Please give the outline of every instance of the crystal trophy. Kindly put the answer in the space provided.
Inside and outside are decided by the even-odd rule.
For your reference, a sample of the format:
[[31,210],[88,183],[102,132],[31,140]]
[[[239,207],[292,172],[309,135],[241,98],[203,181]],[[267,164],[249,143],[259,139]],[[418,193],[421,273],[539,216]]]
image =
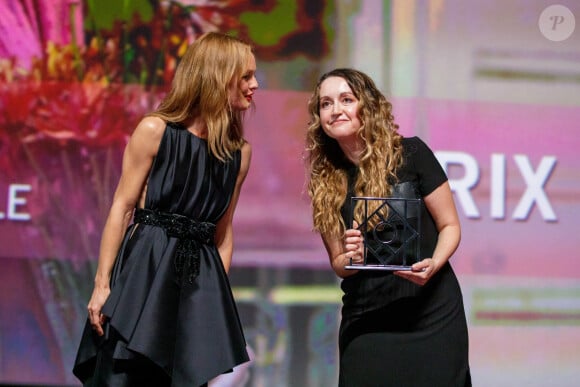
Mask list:
[[[367,270],[385,270],[389,271],[410,270],[412,265],[420,260],[421,217],[422,199],[366,197],[351,197],[351,225],[356,221],[364,239],[363,258],[363,263],[355,263],[351,262],[345,266],[346,269]],[[355,210],[356,206],[362,206],[362,216],[359,215],[360,219],[356,219]]]

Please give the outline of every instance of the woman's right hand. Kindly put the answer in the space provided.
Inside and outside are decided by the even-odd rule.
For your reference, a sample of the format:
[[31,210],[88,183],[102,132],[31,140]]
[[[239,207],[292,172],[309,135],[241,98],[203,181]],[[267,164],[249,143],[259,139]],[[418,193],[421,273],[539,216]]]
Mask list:
[[92,294],[88,304],[88,311],[90,323],[93,329],[100,337],[104,335],[103,323],[104,324],[107,317],[101,313],[102,308],[110,293],[110,287],[95,287]]
[[364,261],[363,238],[360,230],[357,229],[358,225],[355,221],[352,229],[345,230],[344,246],[345,252],[345,257],[351,262],[356,264],[360,264]]

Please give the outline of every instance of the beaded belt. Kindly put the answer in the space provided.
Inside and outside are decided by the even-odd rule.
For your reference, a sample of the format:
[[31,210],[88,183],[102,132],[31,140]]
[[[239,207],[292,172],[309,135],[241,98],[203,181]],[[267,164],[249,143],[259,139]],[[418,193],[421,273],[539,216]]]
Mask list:
[[176,253],[174,260],[175,268],[178,275],[182,281],[185,275],[191,284],[199,273],[200,265],[200,256],[199,251],[202,244],[209,245],[213,245],[216,228],[214,224],[207,222],[199,222],[182,215],[156,211],[148,209],[136,208],[134,215],[134,223],[149,225],[163,228],[169,237],[173,237],[178,238]]

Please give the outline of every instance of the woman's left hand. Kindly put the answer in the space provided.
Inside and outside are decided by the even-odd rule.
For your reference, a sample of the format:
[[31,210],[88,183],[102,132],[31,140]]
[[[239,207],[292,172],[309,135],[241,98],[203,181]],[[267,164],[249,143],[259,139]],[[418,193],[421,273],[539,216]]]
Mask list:
[[436,273],[438,269],[435,261],[431,258],[426,258],[421,261],[413,264],[411,270],[407,271],[395,271],[394,274],[402,278],[404,278],[418,285],[422,286],[426,284],[432,276]]

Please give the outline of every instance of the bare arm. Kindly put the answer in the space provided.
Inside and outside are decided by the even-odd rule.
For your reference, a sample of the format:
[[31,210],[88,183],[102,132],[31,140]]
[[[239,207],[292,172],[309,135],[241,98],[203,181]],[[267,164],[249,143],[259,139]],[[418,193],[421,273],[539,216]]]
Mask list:
[[363,262],[363,241],[360,230],[356,230],[357,225],[355,224],[353,229],[346,230],[344,238],[334,238],[326,236],[322,236],[323,242],[329,257],[331,266],[335,272],[339,277],[344,278],[354,274],[358,272],[358,270],[348,270],[344,268],[346,265],[350,264],[352,258],[352,263],[357,263],[359,264]]
[[109,284],[112,269],[125,232],[132,219],[133,211],[138,202],[143,199],[143,195],[147,181],[148,174],[155,156],[166,124],[160,118],[147,117],[140,122],[131,137],[124,151],[121,176],[113,198],[112,204],[102,233],[98,263],[93,292],[88,304],[89,318],[94,328],[99,335],[103,334],[102,326],[105,316],[102,315],[101,310],[110,292]]
[[425,205],[435,221],[436,227],[439,233],[437,242],[432,258],[427,258],[413,265],[413,271],[403,272],[405,271],[395,272],[395,274],[400,276],[420,285],[424,285],[449,259],[456,250],[459,244],[461,236],[461,232],[459,220],[449,183],[445,182],[431,193],[424,198]]
[[234,213],[236,208],[243,183],[248,173],[251,161],[251,147],[249,143],[245,143],[241,150],[241,164],[232,198],[226,212],[218,222],[216,229],[216,236],[215,241],[226,272],[228,272],[231,264],[233,252],[233,225],[232,225]]

